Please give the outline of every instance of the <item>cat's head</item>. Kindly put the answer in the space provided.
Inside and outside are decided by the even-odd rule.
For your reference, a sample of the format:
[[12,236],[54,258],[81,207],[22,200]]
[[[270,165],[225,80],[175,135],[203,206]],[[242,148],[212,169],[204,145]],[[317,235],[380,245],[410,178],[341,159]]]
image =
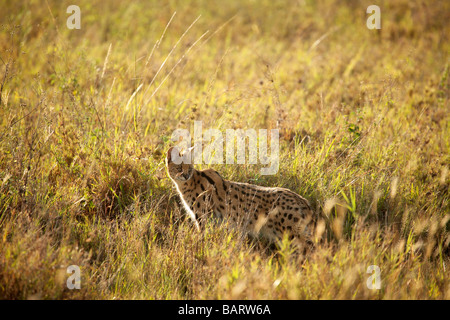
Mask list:
[[166,161],[166,165],[167,171],[169,175],[173,180],[183,182],[187,181],[192,178],[194,172],[194,168],[192,164],[186,164],[183,160],[187,160],[190,154],[182,153],[179,148],[175,147],[171,147],[167,152]]

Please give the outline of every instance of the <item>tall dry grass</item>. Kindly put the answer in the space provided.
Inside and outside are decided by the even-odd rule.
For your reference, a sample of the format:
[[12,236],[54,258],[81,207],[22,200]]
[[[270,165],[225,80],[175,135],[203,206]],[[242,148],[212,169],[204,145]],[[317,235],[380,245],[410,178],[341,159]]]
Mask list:
[[[166,3],[139,1],[78,2],[82,13],[82,30],[66,29],[68,0],[66,1],[7,1],[2,5],[0,43],[1,68],[0,143],[0,298],[9,299],[449,299],[449,165],[449,30],[447,1],[381,1],[382,30],[367,30],[365,10],[371,1],[350,1],[345,4],[332,1],[259,2],[170,1]],[[199,234],[184,214],[174,189],[165,174],[163,158],[173,131],[178,128],[192,129],[194,120],[202,120],[204,128],[280,128],[280,171],[274,176],[261,176],[257,165],[214,165],[226,179],[289,188],[308,198],[316,211],[324,217],[318,230],[324,238],[305,262],[296,258],[286,240],[275,251],[227,226],[210,224]],[[69,290],[66,285],[68,265],[81,267],[81,290]],[[381,271],[381,290],[367,288],[368,266],[377,265]]]

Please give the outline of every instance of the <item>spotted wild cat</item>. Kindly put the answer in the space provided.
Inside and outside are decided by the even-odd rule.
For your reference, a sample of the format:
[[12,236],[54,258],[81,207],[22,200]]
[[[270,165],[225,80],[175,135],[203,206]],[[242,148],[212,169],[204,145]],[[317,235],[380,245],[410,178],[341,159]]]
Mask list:
[[244,183],[229,181],[222,178],[219,173],[211,169],[200,171],[195,169],[192,164],[175,164],[173,160],[177,155],[181,157],[179,151],[175,146],[168,150],[166,161],[166,165],[169,177],[173,181],[185,208],[199,230],[205,218],[212,217],[220,220],[227,219],[237,226],[242,226],[247,233],[256,237],[261,236],[270,241],[276,241],[282,239],[284,233],[288,233],[291,239],[303,240],[310,243],[316,220],[308,201],[304,198],[288,189],[275,187],[265,187]]

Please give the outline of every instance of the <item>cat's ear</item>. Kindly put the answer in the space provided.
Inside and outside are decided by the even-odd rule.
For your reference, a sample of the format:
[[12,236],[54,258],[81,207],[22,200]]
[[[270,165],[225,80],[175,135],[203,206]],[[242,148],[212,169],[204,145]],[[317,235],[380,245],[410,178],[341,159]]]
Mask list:
[[181,151],[180,152],[180,156],[183,157],[184,162],[187,164],[191,164],[190,158],[191,160],[193,155],[192,151],[194,150],[194,146],[192,147],[186,148]]
[[193,154],[192,150],[194,150],[194,147],[189,147],[180,152],[180,156],[183,158],[183,162],[186,164],[190,165],[192,168],[193,164],[192,165],[193,158]]
[[171,163],[173,160],[173,152],[175,149],[175,147],[170,147],[168,151],[167,152],[167,157],[166,155],[167,163]]
[[168,164],[175,162],[175,164],[177,164],[181,163],[181,156],[179,148],[175,146],[175,147],[170,147],[167,153],[166,159]]

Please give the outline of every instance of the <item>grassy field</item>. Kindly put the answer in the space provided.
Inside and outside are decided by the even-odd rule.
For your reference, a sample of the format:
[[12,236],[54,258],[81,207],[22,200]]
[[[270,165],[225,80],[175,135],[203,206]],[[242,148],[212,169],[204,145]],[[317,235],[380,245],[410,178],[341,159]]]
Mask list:
[[[66,27],[68,0],[15,1],[7,0],[1,3],[0,58],[0,299],[450,299],[450,114],[449,109],[450,1],[290,1],[164,1],[76,1],[81,10],[81,30]],[[186,216],[164,167],[165,151],[172,145],[171,134],[177,128],[192,130],[195,119],[203,121],[203,129],[280,129],[280,168],[276,175],[260,176],[261,165],[213,165],[226,179],[263,185],[287,187],[309,199],[315,211],[323,217],[317,232],[324,238],[305,262],[296,258],[287,240],[275,251],[225,225],[209,225],[199,234]],[[381,30],[368,30],[366,8],[373,3],[381,7]],[[79,265],[81,272],[81,289],[68,290],[66,283],[69,265]],[[381,289],[369,289],[367,268],[373,264],[380,268]]]

